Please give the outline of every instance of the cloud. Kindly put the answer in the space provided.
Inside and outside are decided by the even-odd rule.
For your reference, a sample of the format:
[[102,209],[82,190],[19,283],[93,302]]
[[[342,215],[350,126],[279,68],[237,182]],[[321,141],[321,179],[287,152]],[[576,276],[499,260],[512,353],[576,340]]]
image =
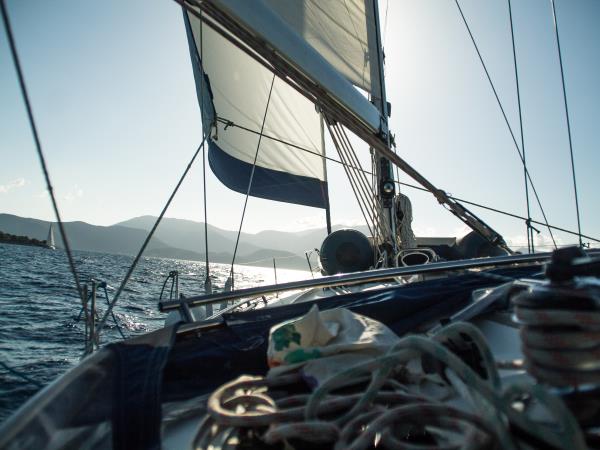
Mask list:
[[425,227],[421,226],[416,226],[413,224],[411,228],[412,228],[414,234],[419,237],[440,236],[440,234],[436,227],[428,226]]
[[463,237],[472,231],[473,231],[470,227],[465,224],[457,226],[451,235],[451,236],[456,237],[459,239]]
[[302,231],[310,229],[319,228],[325,226],[325,218],[324,214],[320,215],[306,216],[297,218],[292,222],[288,228],[294,231]]
[[68,201],[71,202],[79,198],[82,198],[84,193],[82,189],[77,185],[74,185],[72,189],[68,192],[64,196],[63,198]]
[[[534,244],[537,251],[552,251],[554,248],[554,242],[548,233],[541,232],[540,234],[534,233]],[[506,241],[511,248],[516,249],[527,249],[527,235],[519,235],[507,236]],[[555,242],[558,247],[568,245],[569,243],[564,241],[560,236],[555,236]]]
[[0,194],[8,193],[10,190],[22,187],[26,184],[26,180],[25,179],[21,177],[11,181],[6,184],[2,185],[0,185]]
[[336,225],[341,225],[347,227],[357,227],[366,225],[364,218],[351,218],[353,219],[348,218],[340,221],[336,221]]

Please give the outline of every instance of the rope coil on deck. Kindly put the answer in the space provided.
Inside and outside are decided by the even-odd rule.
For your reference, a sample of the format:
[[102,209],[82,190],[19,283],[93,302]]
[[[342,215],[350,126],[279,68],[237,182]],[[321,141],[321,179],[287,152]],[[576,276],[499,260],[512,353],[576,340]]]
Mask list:
[[[444,328],[433,337],[408,336],[389,348],[385,354],[336,373],[311,392],[307,391],[299,371],[272,377],[241,377],[218,388],[209,398],[206,415],[196,438],[196,445],[207,447],[219,443],[225,448],[249,439],[255,446],[285,443],[295,448],[294,442],[325,444],[336,449],[368,449],[378,442],[386,448],[402,449],[457,448],[520,448],[524,436],[536,446],[576,449],[586,448],[584,436],[576,420],[560,399],[551,395],[544,388],[521,383],[503,387],[490,350],[479,330],[469,324],[457,323]],[[482,371],[473,369],[444,345],[445,340],[465,338],[479,353]],[[425,357],[434,360],[442,373],[425,373],[414,368],[414,362]],[[544,424],[534,418],[530,411],[532,405],[544,409],[551,420]]]

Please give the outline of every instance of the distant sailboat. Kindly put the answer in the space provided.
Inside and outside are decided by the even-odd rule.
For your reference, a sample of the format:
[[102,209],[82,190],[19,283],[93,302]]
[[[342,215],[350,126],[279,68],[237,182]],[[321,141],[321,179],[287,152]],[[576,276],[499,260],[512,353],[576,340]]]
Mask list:
[[50,249],[55,250],[56,249],[54,236],[53,229],[53,225],[51,224],[49,229],[48,234],[46,241],[46,247]]

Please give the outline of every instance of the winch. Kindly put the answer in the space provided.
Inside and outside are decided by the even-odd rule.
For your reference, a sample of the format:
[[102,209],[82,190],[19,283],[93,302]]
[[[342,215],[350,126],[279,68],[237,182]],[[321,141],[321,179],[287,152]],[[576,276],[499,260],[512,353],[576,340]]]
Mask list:
[[547,282],[530,288],[513,298],[516,319],[521,325],[521,339],[527,372],[540,382],[552,386],[571,408],[582,424],[600,419],[600,259],[589,258],[579,247],[571,247],[554,251],[550,265],[546,267]]

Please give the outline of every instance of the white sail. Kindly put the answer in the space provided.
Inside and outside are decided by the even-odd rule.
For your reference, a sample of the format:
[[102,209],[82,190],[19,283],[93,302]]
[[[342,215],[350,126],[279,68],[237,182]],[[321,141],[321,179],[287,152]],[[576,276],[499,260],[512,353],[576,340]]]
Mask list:
[[226,186],[243,193],[247,191],[253,163],[256,159],[250,194],[259,197],[318,207],[327,207],[327,189],[322,154],[320,118],[315,106],[282,79],[206,25],[191,13],[186,13],[185,17],[197,88],[205,132],[210,130],[209,143],[209,160],[213,171]]
[[51,249],[55,249],[56,248],[55,244],[55,240],[53,231],[53,227],[51,223],[48,233],[48,235],[46,241],[46,246]]
[[269,53],[274,53],[285,62],[287,68],[300,73],[304,79],[317,88],[311,95],[324,95],[333,100],[338,108],[360,120],[373,133],[377,134],[382,128],[381,116],[377,108],[352,85],[358,86],[376,99],[380,96],[381,87],[378,80],[377,42],[373,0],[330,0],[323,2],[304,0],[277,1],[273,0],[210,0],[210,8],[218,11],[216,20],[235,34],[237,29],[252,36]]
[[380,98],[381,94],[380,78],[378,71],[379,64],[378,60],[377,35],[374,0],[290,0],[286,1],[276,0],[263,0],[267,5],[341,74],[351,82],[376,98]]

